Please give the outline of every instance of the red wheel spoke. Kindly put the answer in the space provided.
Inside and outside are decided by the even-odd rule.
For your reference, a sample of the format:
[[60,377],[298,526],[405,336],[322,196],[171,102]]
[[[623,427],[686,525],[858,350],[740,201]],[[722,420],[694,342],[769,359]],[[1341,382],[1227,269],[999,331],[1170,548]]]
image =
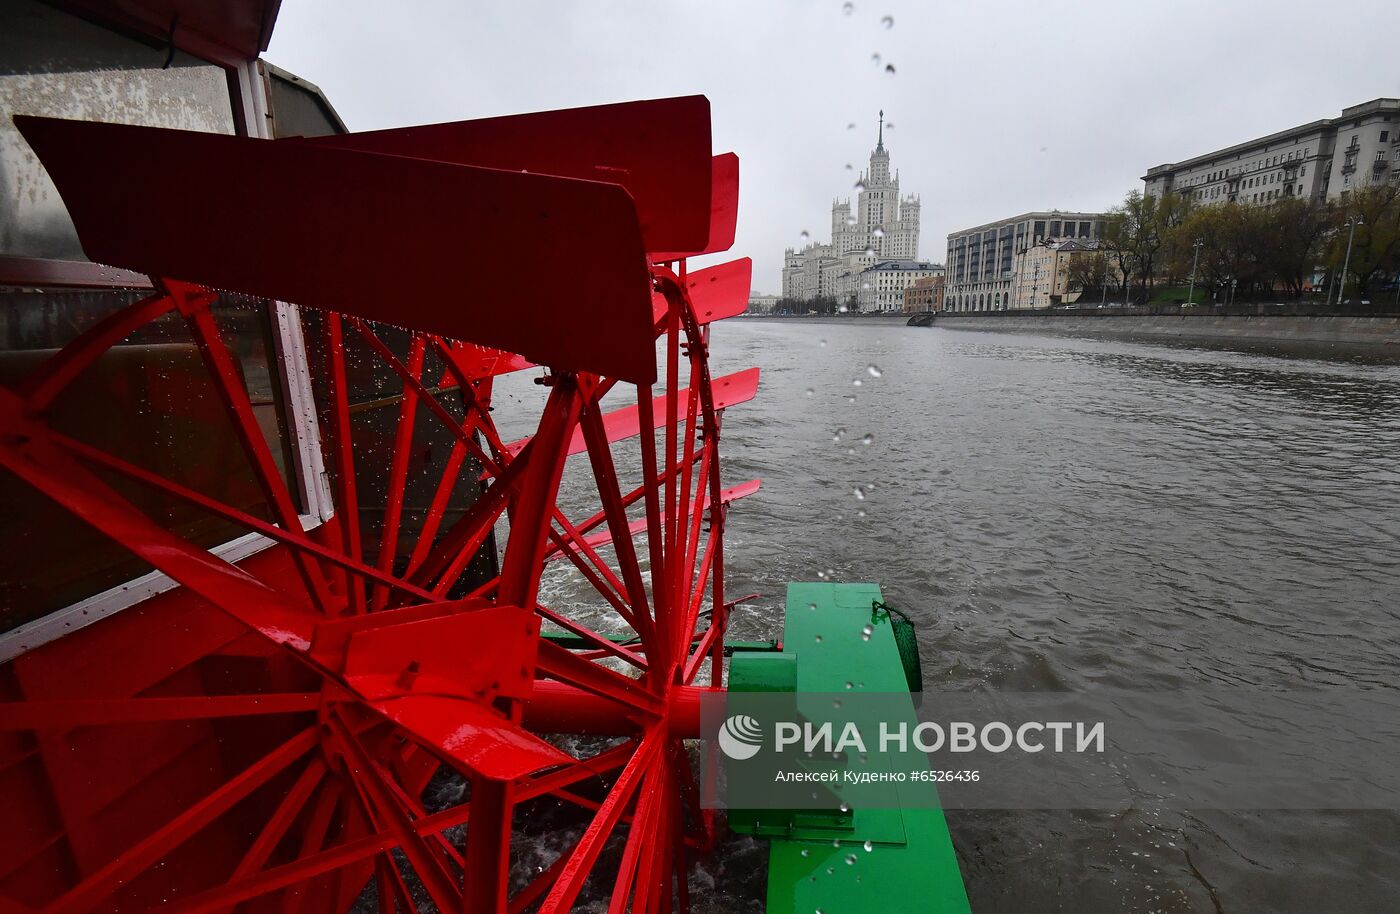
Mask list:
[[331,730],[338,748],[355,764],[347,768],[351,780],[375,827],[385,829],[395,835],[402,850],[434,903],[443,911],[455,910],[460,904],[461,896],[453,878],[438,853],[413,828],[410,818],[387,785],[379,768],[372,761],[346,725],[337,715],[331,718]]
[[571,908],[604,844],[639,785],[641,778],[659,752],[663,739],[660,729],[653,728],[645,737],[632,758],[624,768],[569,859],[539,910],[538,914],[559,914]]
[[67,386],[113,347],[139,329],[175,309],[175,301],[164,289],[109,316],[73,340],[26,377],[18,390],[26,405],[26,412],[34,416],[46,412],[54,400]]
[[[652,582],[652,601],[653,617],[658,623],[665,616],[666,606],[664,535],[658,491],[659,485],[654,434],[643,434],[640,442],[643,477],[642,491],[647,522],[649,559]],[[638,387],[638,413],[644,428],[652,428],[652,396],[650,387]],[[674,474],[668,472],[667,481],[674,479]]]
[[[415,401],[422,401],[448,430],[468,447],[489,469],[496,471],[494,461],[477,447],[462,423],[457,421],[419,379],[419,372],[404,364],[363,321],[352,318],[352,322],[361,336],[402,381],[405,388],[404,401],[410,400],[409,393],[413,393]],[[421,340],[421,336],[414,339]]]
[[595,589],[632,628],[640,633],[646,629],[645,625],[637,619],[613,586],[598,573],[593,564],[586,562],[572,543],[570,539],[560,534],[551,527],[548,533],[549,540],[568,558]]
[[405,576],[411,576],[426,558],[437,534],[467,455],[467,447],[460,441],[455,442],[444,467],[437,487],[414,548],[404,572]]
[[76,440],[52,432],[53,443],[81,458],[114,471],[237,524],[251,531],[285,544],[295,550],[310,553],[351,573],[353,580],[371,579],[393,590],[404,592],[425,600],[437,599],[432,593],[352,559],[316,542],[304,534],[297,534],[262,520],[158,475],[150,472]]
[[467,833],[466,860],[463,877],[465,910],[478,914],[506,914],[508,901],[508,884],[513,784],[475,776],[471,781],[473,814]]
[[539,644],[536,663],[539,671],[548,676],[617,702],[625,706],[655,714],[662,710],[661,701],[638,682],[606,668],[579,658],[570,652],[543,639]]
[[316,788],[322,783],[327,771],[325,763],[320,757],[314,757],[309,763],[281,801],[231,875],[230,881],[236,881],[259,871],[264,865]]
[[[16,436],[16,443],[0,444],[0,463],[76,516],[238,620],[275,641],[303,649],[309,645],[312,616],[242,570],[195,547],[156,524],[99,479],[46,440],[42,427],[32,425]],[[4,391],[0,391],[0,402],[6,399]],[[13,427],[24,428],[18,420]]]
[[[547,532],[566,456],[565,450],[582,405],[582,397],[576,380],[567,374],[558,377],[546,405],[540,428],[531,444],[530,469],[521,487],[512,521],[513,533],[508,542],[503,559],[497,598],[499,602],[533,610],[536,602],[539,571],[543,561]],[[520,457],[509,466],[514,469]],[[521,534],[513,532],[518,524]]]
[[490,533],[496,520],[507,507],[507,500],[523,477],[533,457],[532,453],[523,453],[508,466],[500,477],[479,496],[465,513],[443,536],[439,544],[409,578],[410,582],[422,586],[441,576],[439,583],[434,589],[435,594],[445,592],[455,580],[455,576]]
[[[273,515],[284,529],[301,535],[305,532],[293,503],[292,498],[254,414],[245,388],[210,310],[206,296],[178,284],[169,283],[170,291],[183,314],[244,450]],[[302,551],[293,555],[301,578],[314,605],[323,613],[332,612],[333,603],[320,568]]]
[[[623,914],[628,908],[628,901],[635,898],[633,891],[635,885],[640,891],[640,898],[645,898],[645,877],[639,878],[639,863],[647,847],[655,847],[658,819],[665,798],[660,783],[665,768],[659,766],[648,769],[643,779],[608,908],[609,914]],[[633,910],[641,909],[634,901]]]
[[573,765],[531,778],[518,790],[517,801],[521,802],[548,793],[589,778],[596,778],[625,765],[640,745],[634,740],[629,740],[588,759],[580,761]]
[[[380,571],[387,574],[392,570],[397,551],[400,525],[402,517],[404,492],[411,449],[418,398],[410,395],[409,380],[417,384],[422,371],[426,350],[422,337],[415,335],[411,343],[403,396],[400,400],[398,420],[389,471],[384,518],[377,564]],[[376,586],[371,604],[374,610],[384,609],[389,599],[390,591]]]
[[397,905],[401,904],[411,913],[414,909],[408,888],[391,856],[385,852],[377,856],[375,867],[379,914],[396,914]]
[[[632,605],[637,615],[650,620],[650,607],[626,512],[627,501],[622,497],[617,474],[596,400],[583,411],[580,421],[594,474],[596,486],[611,535],[611,539]],[[587,529],[587,524],[575,528],[576,535],[583,536]]]
[[[342,540],[348,557],[357,563],[363,563],[359,510],[353,451],[352,427],[349,410],[349,389],[345,361],[342,321],[339,313],[327,312],[324,318],[324,327],[330,419],[330,428],[326,436],[335,472],[334,495]],[[357,614],[366,611],[365,591],[362,579],[347,580],[351,606]]]
[[197,832],[305,754],[316,745],[315,729],[307,729],[240,773],[228,782],[85,879],[55,902],[49,909],[54,912],[73,912],[88,911],[115,888],[151,866],[192,835]]
[[640,669],[646,669],[648,664],[645,658],[563,615],[541,605],[536,605],[536,613],[558,625],[570,633],[586,639],[597,645],[600,651],[617,657]]
[[572,847],[566,850],[548,867],[534,878],[511,899],[508,908],[509,914],[519,914],[541,897],[557,880],[568,864],[578,846],[576,842]]
[[664,480],[665,496],[663,511],[665,564],[663,573],[654,578],[654,590],[667,593],[664,613],[658,610],[658,645],[662,650],[652,655],[653,662],[659,663],[665,668],[677,655],[675,621],[677,585],[680,572],[679,551],[677,547],[678,509],[677,417],[678,412],[679,362],[679,314],[674,304],[668,311],[666,357],[665,427],[664,431],[666,475]]
[[[599,511],[583,522],[574,526],[580,533],[586,534],[595,529],[607,520],[606,511]],[[648,487],[644,482],[621,497],[621,505],[624,509],[630,507],[643,498]],[[607,531],[606,536],[599,534],[595,534],[590,539],[595,546],[611,542],[611,533]],[[645,518],[641,526],[637,526],[635,522],[629,522],[628,527],[629,534],[633,536],[645,530]],[[546,560],[557,557],[558,553],[557,549],[546,550]]]

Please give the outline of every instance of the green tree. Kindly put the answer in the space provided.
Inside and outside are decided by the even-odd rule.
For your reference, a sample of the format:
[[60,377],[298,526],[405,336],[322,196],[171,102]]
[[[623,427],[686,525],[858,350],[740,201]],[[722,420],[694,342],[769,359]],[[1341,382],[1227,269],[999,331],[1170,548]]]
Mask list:
[[1297,197],[1283,197],[1267,208],[1272,224],[1261,246],[1263,256],[1271,276],[1281,282],[1294,297],[1301,298],[1307,281],[1317,266],[1330,233],[1336,225],[1336,212],[1326,204]]
[[1121,205],[1110,210],[1101,241],[1126,282],[1134,281],[1148,297],[1160,271],[1170,263],[1182,244],[1181,226],[1186,222],[1194,208],[1188,197],[1173,193],[1147,197],[1135,191],[1129,193]]
[[[1385,183],[1346,192],[1340,204],[1335,233],[1331,237],[1327,255],[1327,264],[1332,271],[1340,270],[1347,262],[1346,296],[1358,298],[1364,297],[1385,278],[1400,271],[1400,185]],[[1349,233],[1346,221],[1355,218],[1361,219],[1355,231],[1349,263],[1345,260]]]

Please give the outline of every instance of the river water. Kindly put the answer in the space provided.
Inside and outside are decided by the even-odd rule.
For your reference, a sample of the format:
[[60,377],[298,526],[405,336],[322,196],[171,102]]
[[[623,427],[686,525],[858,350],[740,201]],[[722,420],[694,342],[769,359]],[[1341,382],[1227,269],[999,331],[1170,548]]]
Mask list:
[[[731,509],[727,545],[730,594],[764,593],[735,616],[736,637],[775,635],[786,585],[790,580],[874,581],[918,623],[926,688],[1083,689],[1098,687],[1167,690],[1225,685],[1276,688],[1324,685],[1393,689],[1400,680],[1400,361],[1348,361],[1089,339],[915,328],[863,321],[733,320],[715,327],[712,354],[717,374],[759,364],[764,372],[757,401],[729,411],[724,429],[725,485],[762,476],[762,491]],[[1400,910],[1400,812],[1180,811],[1146,806],[1115,811],[949,812],[952,833],[975,911],[1362,912]],[[761,893],[762,849],[735,838],[703,876],[725,908]]]

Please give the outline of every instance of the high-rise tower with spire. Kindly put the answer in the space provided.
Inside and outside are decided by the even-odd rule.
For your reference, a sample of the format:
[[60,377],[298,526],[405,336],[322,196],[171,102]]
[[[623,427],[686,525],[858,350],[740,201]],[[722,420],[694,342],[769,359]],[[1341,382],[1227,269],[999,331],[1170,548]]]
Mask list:
[[901,198],[898,173],[891,174],[890,155],[883,142],[883,113],[881,109],[876,146],[870,156],[868,167],[859,177],[854,215],[851,210],[851,201],[838,199],[833,206],[833,252],[838,256],[871,252],[875,261],[886,259],[918,259],[919,199],[916,195]]
[[898,172],[891,173],[890,155],[883,142],[883,114],[880,110],[877,143],[857,182],[854,209],[850,198],[836,199],[832,207],[830,244],[813,243],[800,250],[788,249],[785,253],[783,281],[785,297],[804,299],[831,297],[842,301],[856,298],[860,290],[858,277],[861,272],[882,261],[915,261],[918,257],[920,221],[920,202],[917,195],[900,196]]

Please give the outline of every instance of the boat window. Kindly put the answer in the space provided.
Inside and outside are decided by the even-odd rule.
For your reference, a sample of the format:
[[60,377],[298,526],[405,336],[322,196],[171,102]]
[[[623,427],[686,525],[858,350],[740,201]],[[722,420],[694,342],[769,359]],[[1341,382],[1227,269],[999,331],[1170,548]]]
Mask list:
[[[183,319],[174,312],[144,327],[108,351],[55,400],[48,423],[57,432],[263,519],[270,517],[263,493]],[[143,575],[152,569],[9,473],[0,476],[0,632]],[[35,366],[110,313],[151,292],[136,290],[0,290],[0,385],[14,389]],[[212,309],[223,340],[234,356],[256,418],[285,480],[291,456],[267,308],[259,300],[225,295]],[[153,521],[201,546],[213,547],[244,535],[247,530],[105,469],[97,475]]]
[[[43,360],[118,309],[152,293],[144,277],[88,264],[62,201],[44,169],[12,122],[16,113],[231,134],[236,133],[229,70],[170,47],[168,41],[117,32],[34,0],[0,0],[0,385],[14,389]],[[107,352],[52,404],[52,428],[90,446],[263,519],[269,517],[264,497],[183,318],[173,313],[139,330]],[[0,633],[98,594],[104,600],[152,569],[10,475],[0,475]],[[259,425],[298,510],[305,511],[283,396],[283,372],[266,301],[227,294],[213,308],[225,343],[232,352]],[[111,473],[98,475],[156,523],[203,547],[219,547],[245,536],[249,531]]]
[[123,36],[33,0],[0,0],[0,255],[73,261],[86,259],[58,193],[11,119],[19,114],[105,121],[220,133],[234,133],[234,118],[225,70],[180,52],[172,53],[158,43]]

